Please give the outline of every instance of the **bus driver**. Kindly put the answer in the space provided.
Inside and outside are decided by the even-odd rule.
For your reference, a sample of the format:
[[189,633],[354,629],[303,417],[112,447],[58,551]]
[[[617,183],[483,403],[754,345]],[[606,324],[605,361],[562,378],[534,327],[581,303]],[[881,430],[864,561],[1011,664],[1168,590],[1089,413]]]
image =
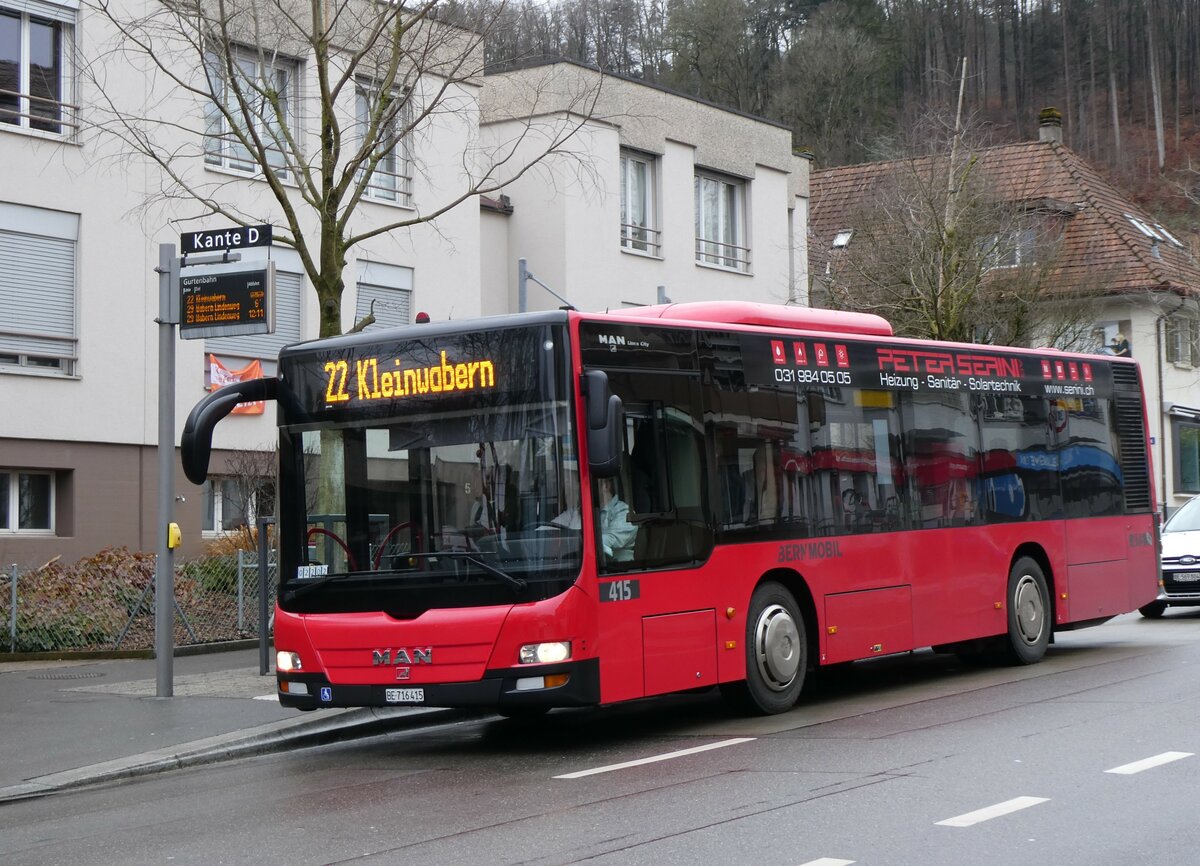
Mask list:
[[[616,494],[614,478],[600,478],[597,482],[600,510],[600,527],[602,548],[607,561],[626,562],[632,560],[637,528],[628,521],[629,507]],[[572,486],[563,491],[567,494],[567,508],[550,522],[566,528],[579,528],[580,523],[577,493]]]

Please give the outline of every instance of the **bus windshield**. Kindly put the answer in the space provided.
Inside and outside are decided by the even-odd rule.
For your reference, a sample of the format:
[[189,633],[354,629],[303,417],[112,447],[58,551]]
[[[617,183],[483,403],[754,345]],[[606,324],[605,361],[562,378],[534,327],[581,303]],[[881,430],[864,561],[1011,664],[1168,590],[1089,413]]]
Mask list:
[[[546,598],[563,590],[578,575],[582,558],[582,530],[578,515],[579,471],[570,404],[558,363],[549,357],[540,371],[520,357],[557,341],[509,331],[485,350],[498,371],[530,367],[496,385],[509,384],[505,392],[474,395],[467,390],[441,398],[393,402],[394,411],[353,412],[314,424],[311,414],[283,430],[293,459],[281,461],[281,505],[305,531],[281,538],[285,553],[280,600],[290,610],[381,610],[410,616],[432,607],[458,607]],[[388,356],[404,357],[411,367],[412,346],[386,346]],[[434,360],[442,362],[446,339],[435,345]],[[351,379],[360,363],[351,359]],[[357,394],[353,380],[346,393]],[[372,358],[383,354],[375,344]]]

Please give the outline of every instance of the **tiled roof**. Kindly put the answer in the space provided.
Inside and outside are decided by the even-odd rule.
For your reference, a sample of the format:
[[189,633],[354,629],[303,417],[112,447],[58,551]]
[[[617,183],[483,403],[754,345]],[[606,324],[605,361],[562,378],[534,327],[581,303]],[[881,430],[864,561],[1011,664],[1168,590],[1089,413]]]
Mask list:
[[[1054,282],[1065,287],[1095,283],[1099,294],[1122,294],[1154,290],[1200,295],[1200,265],[1182,245],[1074,153],[1060,143],[1036,141],[990,147],[975,152],[982,177],[994,187],[1002,200],[1057,209],[1067,215],[1060,253],[1053,274]],[[837,253],[832,244],[838,232],[853,229],[853,214],[860,213],[897,170],[931,169],[930,159],[913,162],[887,161],[812,171],[811,178],[809,259],[811,273],[820,276]]]

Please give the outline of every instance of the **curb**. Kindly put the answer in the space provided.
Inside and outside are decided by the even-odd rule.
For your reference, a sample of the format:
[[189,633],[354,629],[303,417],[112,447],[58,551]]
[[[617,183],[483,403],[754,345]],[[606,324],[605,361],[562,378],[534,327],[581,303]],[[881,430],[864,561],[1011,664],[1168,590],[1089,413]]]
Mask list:
[[477,711],[454,709],[398,708],[361,708],[321,712],[326,718],[312,719],[290,719],[114,760],[32,778],[21,784],[0,788],[0,804],[39,798],[71,790],[232,759],[357,738],[363,738],[392,731],[459,720],[479,715]]

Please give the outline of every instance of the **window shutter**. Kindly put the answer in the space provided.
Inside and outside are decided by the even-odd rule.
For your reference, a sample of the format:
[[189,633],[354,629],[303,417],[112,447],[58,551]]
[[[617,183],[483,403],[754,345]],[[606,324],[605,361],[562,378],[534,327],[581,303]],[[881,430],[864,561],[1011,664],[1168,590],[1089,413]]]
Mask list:
[[360,260],[359,265],[358,297],[356,307],[356,321],[360,320],[371,311],[371,301],[375,302],[374,309],[375,323],[368,327],[374,329],[396,327],[411,324],[411,302],[414,271],[410,268]]
[[1174,319],[1168,319],[1165,324],[1165,348],[1166,360],[1169,362],[1177,362],[1180,360],[1179,353],[1179,327],[1178,322]]
[[65,0],[61,3],[47,2],[43,0],[5,0],[4,4],[5,8],[27,13],[33,17],[74,25],[76,21],[79,4],[78,0]]
[[0,352],[67,358],[75,358],[75,241],[0,230]]
[[374,314],[376,321],[370,328],[388,328],[411,324],[411,292],[406,290],[360,283],[358,287],[358,300],[356,317],[359,321],[371,311],[371,301],[374,301]]

